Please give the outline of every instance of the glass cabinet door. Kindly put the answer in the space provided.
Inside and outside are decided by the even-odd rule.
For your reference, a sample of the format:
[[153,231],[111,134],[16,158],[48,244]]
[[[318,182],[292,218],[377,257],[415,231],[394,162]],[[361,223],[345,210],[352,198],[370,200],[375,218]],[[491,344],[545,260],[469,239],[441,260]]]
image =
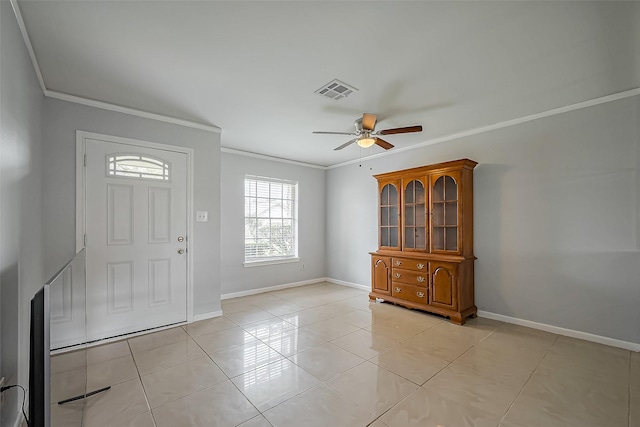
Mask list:
[[403,250],[419,250],[423,251],[427,249],[426,204],[426,194],[425,187],[422,181],[416,179],[410,181],[405,185],[404,192],[403,206],[404,210],[403,225]]
[[400,246],[399,237],[399,193],[397,188],[394,184],[390,183],[383,186],[380,195],[380,231],[380,247],[396,248],[397,250]]
[[458,184],[456,178],[460,178],[455,175],[441,175],[432,177],[432,248],[433,251],[448,251],[457,252],[458,250]]

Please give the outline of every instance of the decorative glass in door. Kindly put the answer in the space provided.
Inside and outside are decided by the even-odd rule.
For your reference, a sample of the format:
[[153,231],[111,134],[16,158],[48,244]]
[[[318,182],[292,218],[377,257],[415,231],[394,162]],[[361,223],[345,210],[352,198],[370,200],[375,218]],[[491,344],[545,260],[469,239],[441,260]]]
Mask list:
[[452,176],[444,175],[437,178],[433,186],[432,199],[432,230],[433,250],[438,251],[458,251],[458,185]]
[[427,246],[426,213],[426,205],[425,188],[423,184],[420,180],[412,180],[406,186],[404,190],[404,250],[426,250]]
[[399,248],[398,210],[399,208],[398,191],[395,185],[391,184],[386,184],[381,191],[380,208],[380,246],[382,247]]

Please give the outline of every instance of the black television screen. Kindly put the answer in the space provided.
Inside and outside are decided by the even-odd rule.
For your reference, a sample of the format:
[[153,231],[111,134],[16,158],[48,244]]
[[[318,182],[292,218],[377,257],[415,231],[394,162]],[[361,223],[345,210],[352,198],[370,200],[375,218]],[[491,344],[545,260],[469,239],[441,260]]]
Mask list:
[[49,303],[49,285],[45,285],[35,295],[31,301],[30,334],[29,384],[29,427],[50,427],[50,326]]

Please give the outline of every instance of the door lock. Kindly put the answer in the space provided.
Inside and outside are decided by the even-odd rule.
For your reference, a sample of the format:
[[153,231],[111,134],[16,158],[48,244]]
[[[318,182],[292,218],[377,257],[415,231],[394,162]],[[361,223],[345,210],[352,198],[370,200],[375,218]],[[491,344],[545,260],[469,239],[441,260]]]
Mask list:
[[179,236],[177,239],[178,242],[182,242],[184,241],[184,237],[183,236]]

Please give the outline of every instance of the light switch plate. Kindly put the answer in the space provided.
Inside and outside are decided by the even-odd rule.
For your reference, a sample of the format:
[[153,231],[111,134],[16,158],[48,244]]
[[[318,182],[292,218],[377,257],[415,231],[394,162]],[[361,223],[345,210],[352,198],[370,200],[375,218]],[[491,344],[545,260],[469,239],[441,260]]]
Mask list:
[[196,222],[208,222],[208,211],[197,211],[196,214]]

